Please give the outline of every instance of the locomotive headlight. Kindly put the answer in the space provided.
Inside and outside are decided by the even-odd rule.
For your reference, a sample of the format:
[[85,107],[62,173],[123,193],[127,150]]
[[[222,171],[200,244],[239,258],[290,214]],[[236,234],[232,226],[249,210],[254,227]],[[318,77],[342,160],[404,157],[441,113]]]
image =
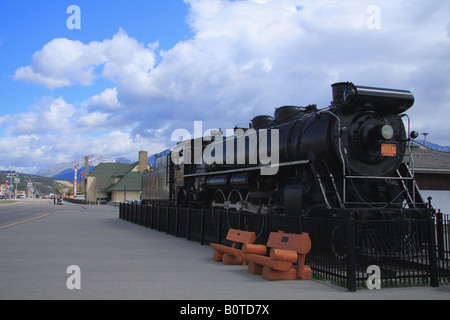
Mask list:
[[382,137],[386,140],[391,140],[393,138],[394,134],[394,130],[392,126],[390,125],[383,125],[381,129],[381,133]]

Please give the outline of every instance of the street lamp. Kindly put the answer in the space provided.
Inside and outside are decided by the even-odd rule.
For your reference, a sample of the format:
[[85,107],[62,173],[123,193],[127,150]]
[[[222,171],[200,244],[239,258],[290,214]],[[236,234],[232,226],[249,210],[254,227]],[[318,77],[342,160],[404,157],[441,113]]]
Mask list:
[[31,179],[27,177],[26,178],[28,181],[27,185],[28,193],[28,198],[32,199],[30,198],[32,198],[33,183]]
[[[9,178],[10,178],[9,193],[9,198],[12,199],[12,189],[13,185],[12,181],[13,175],[13,167],[11,163],[12,162],[9,162],[9,166],[10,170],[9,176],[6,177]],[[14,198],[16,199],[17,188],[18,178],[18,173],[16,173],[14,174],[15,178],[16,188],[15,196]],[[23,160],[18,160],[17,162],[19,163],[24,162]],[[5,162],[2,160],[0,160],[0,162]]]
[[[5,176],[8,178],[10,178],[10,184],[8,185],[7,179],[6,182],[8,186],[8,189],[9,199],[12,199],[12,175],[13,177],[12,172],[12,166],[10,162],[9,165],[9,175]],[[0,162],[4,162],[6,161],[0,160]]]
[[[17,171],[15,174],[15,184],[16,184],[15,188],[14,199],[17,199],[17,186],[19,179],[18,177],[19,175]],[[21,163],[22,161],[22,163],[25,161],[21,160],[18,160],[17,163]],[[11,180],[12,182],[12,178],[11,176]]]

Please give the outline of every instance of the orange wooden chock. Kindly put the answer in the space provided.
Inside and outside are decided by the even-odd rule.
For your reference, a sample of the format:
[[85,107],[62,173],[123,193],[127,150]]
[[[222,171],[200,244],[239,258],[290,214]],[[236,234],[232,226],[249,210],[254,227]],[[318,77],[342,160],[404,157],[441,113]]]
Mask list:
[[270,252],[270,258],[273,260],[278,260],[290,262],[295,263],[298,261],[298,253],[292,250],[288,250],[278,249],[272,248]]
[[247,265],[247,262],[244,261],[242,257],[243,254],[242,249],[239,249],[238,246],[240,244],[244,245],[254,243],[256,240],[256,236],[254,232],[251,232],[233,229],[229,229],[226,239],[229,241],[233,241],[231,247],[220,244],[215,243],[211,243],[210,246],[215,250],[213,257],[215,261],[222,261],[222,263],[229,265]]
[[269,280],[308,280],[312,278],[311,268],[305,265],[305,259],[311,248],[311,241],[307,233],[297,234],[287,234],[282,231],[277,233],[271,233],[266,247],[271,248],[269,258],[268,256],[249,253],[244,253],[243,259],[248,262],[248,272],[254,274],[262,274],[263,278]]
[[266,246],[262,245],[248,244],[244,244],[242,248],[243,255],[244,254],[250,254],[265,255],[267,251],[267,250]]

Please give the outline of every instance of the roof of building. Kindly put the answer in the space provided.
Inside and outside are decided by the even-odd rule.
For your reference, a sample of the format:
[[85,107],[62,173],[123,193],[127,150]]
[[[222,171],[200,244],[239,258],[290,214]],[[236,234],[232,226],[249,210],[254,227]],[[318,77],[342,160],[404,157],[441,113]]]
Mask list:
[[106,191],[112,192],[117,191],[141,191],[142,185],[142,178],[143,172],[134,172],[134,171],[128,173],[124,176],[116,183],[111,185]]
[[428,148],[413,147],[411,148],[414,161],[414,166],[416,171],[429,172],[433,171],[445,173],[446,172],[450,173],[450,153],[446,152],[433,150]]
[[[139,165],[139,162],[129,164],[119,163],[100,163],[94,170],[89,173],[88,177],[95,177],[99,180],[103,180],[102,186],[105,191],[121,191],[125,190],[132,191],[141,191],[141,177],[143,173],[132,171],[134,169]],[[115,178],[119,179],[116,184],[114,182]]]
[[111,177],[120,178],[126,175],[137,166],[139,165],[139,162],[134,162],[136,163],[127,164],[127,166],[122,166],[118,167],[118,170],[114,173],[115,174]]

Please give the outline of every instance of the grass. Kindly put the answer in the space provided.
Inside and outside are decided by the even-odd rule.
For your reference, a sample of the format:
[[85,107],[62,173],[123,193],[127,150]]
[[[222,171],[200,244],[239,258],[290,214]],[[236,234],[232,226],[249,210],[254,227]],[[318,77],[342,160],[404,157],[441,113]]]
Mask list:
[[18,201],[12,200],[0,200],[0,205],[3,204],[10,204],[15,203]]

